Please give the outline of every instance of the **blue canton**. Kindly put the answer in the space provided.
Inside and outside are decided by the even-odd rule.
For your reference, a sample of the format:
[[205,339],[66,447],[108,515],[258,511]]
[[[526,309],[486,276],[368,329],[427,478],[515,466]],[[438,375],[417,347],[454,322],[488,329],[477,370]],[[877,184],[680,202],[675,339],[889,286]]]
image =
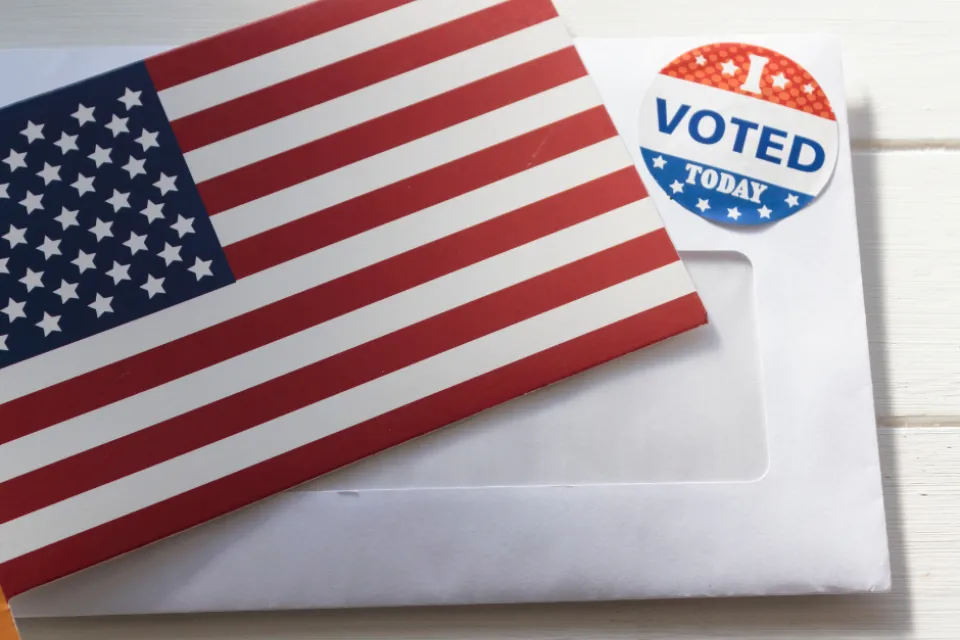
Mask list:
[[143,63],[137,63],[0,110],[0,368],[110,329],[235,282],[233,275]]

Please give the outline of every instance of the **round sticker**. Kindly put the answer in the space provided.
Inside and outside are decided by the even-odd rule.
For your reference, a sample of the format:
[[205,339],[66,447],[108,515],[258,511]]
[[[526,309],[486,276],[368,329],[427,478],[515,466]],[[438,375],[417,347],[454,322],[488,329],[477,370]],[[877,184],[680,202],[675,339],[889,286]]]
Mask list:
[[834,169],[838,150],[838,126],[827,96],[815,78],[796,62],[771,49],[739,43],[719,43],[696,48],[678,57],[658,73],[641,106],[639,136],[645,166],[665,193],[684,208],[704,218],[729,224],[755,225],[773,222],[793,214],[810,204],[827,184]]

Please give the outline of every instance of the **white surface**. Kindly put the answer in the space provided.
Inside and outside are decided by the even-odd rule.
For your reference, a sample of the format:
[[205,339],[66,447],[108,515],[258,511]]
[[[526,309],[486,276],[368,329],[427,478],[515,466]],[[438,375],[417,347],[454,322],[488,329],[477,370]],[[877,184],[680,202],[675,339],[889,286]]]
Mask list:
[[[519,607],[98,620],[26,621],[23,626],[26,638],[213,638],[454,637],[793,638],[956,637],[960,631],[960,545],[957,534],[960,506],[960,428],[917,428],[916,423],[957,423],[960,412],[960,341],[956,321],[958,266],[955,243],[960,233],[953,187],[960,164],[952,151],[930,152],[929,147],[957,148],[960,95],[949,81],[960,57],[953,45],[958,6],[952,2],[846,2],[810,0],[800,3],[741,2],[733,13],[726,4],[684,0],[642,7],[628,0],[562,0],[561,8],[579,35],[642,35],[708,33],[734,19],[740,32],[792,32],[827,31],[843,35],[852,132],[861,151],[854,158],[877,412],[886,424],[911,425],[880,430],[895,573],[894,594],[874,597]],[[83,44],[186,41],[296,3],[290,0],[173,0],[164,3],[121,0],[5,0],[0,37],[6,45]]]

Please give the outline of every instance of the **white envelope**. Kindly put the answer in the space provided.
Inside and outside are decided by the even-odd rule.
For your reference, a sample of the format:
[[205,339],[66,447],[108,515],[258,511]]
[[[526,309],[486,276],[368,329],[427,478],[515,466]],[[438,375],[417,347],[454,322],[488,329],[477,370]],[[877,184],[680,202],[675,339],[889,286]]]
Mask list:
[[[827,90],[840,125],[840,152],[833,181],[812,206],[774,225],[748,231],[712,224],[685,211],[660,192],[645,169],[640,169],[707,305],[711,324],[501,406],[226,517],[14,598],[12,605],[17,617],[338,607],[884,591],[890,580],[869,365],[846,113],[838,42],[820,37],[781,36],[733,39],[773,48],[802,63]],[[657,70],[682,52],[705,42],[731,39],[581,39],[577,44],[639,166],[637,119],[641,98]],[[6,103],[153,53],[155,48],[100,49],[0,52],[0,102]]]

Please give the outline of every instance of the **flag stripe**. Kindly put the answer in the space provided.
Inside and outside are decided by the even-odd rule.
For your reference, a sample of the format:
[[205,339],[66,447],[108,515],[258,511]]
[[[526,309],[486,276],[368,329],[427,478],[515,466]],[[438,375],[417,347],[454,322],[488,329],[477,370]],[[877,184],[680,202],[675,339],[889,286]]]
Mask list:
[[[300,75],[313,69],[331,64],[446,22],[500,3],[505,0],[418,0],[308,38],[287,46],[260,54],[229,66],[217,68],[209,73],[159,91],[161,102],[170,119],[174,120]],[[156,59],[147,59],[147,68],[153,78]],[[162,74],[154,85],[158,88],[164,84]]]
[[574,49],[568,48],[467,85],[331,135],[248,165],[198,184],[198,188],[208,212],[214,215],[400,146],[567,83],[586,75]]
[[[504,198],[522,194],[529,203],[539,197],[547,197],[566,186],[633,164],[617,139],[602,145],[596,143],[615,137],[617,132],[602,106],[589,110],[438,167],[230,245],[225,251],[235,277],[239,279],[445,201],[456,199],[457,214],[461,216],[474,200],[483,198],[483,206],[495,211],[503,210],[498,203]],[[566,155],[571,155],[561,163],[551,163],[548,175],[528,170]],[[631,189],[638,193],[638,199],[647,195],[638,179]],[[594,144],[590,152],[572,153]],[[460,197],[470,192],[469,198]]]
[[[0,446],[0,482],[213,401],[403,327],[548,270],[659,227],[661,223],[649,201],[624,206],[624,196],[603,191],[630,174],[624,172],[611,179],[598,181],[417,249],[170,344],[4,406],[3,420],[33,433]],[[81,399],[73,402],[48,402],[62,396]],[[590,225],[583,222],[601,216]]]
[[[457,65],[460,73],[479,78],[487,64],[496,63],[496,59],[484,60],[488,48],[484,47],[472,52],[467,60],[457,54],[555,17],[556,13],[550,0],[537,0],[533,2],[506,2],[363,53],[203,110],[174,121],[172,125],[182,150],[189,152],[284,117],[393,78],[393,83],[379,84],[377,91],[380,100],[369,100],[364,92],[350,102],[377,115],[393,110],[387,105],[398,99],[429,87],[421,78],[438,73],[432,63],[445,59],[444,66]],[[519,35],[498,45],[521,49],[528,38],[535,39],[536,33]],[[555,48],[569,47],[569,37],[564,37]],[[356,112],[357,123],[365,119]],[[402,86],[402,93],[397,93],[397,85]],[[476,67],[471,61],[484,63]],[[388,104],[378,105],[384,98]]]
[[[666,233],[662,229],[625,242],[387,334],[284,375],[269,371],[266,382],[213,402],[206,397],[198,408],[0,485],[0,522],[5,522],[163,462],[330,397],[490,333],[677,260],[677,256]],[[175,403],[178,393],[173,390],[166,395]],[[127,413],[142,416],[136,407],[131,407]]]
[[599,97],[588,76],[568,83],[336,170],[230,209],[212,217],[213,225],[221,242],[225,246],[364,194],[387,185],[439,166],[599,105]]
[[414,1],[410,0],[367,0],[360,2],[353,0],[325,0],[321,2],[315,2],[272,16],[268,20],[252,23],[149,58],[147,62],[157,90],[162,90],[296,43]]
[[[219,290],[113,329],[110,335],[96,335],[48,353],[0,370],[0,401],[5,403],[124,359],[305,291],[311,288],[523,206],[632,164],[618,138],[605,141],[457,198],[449,200],[246,278],[231,286],[229,292]],[[13,435],[15,427],[0,417],[0,433]]]
[[[29,514],[0,526],[0,564],[7,561],[262,462],[475,377],[692,292],[692,285],[680,261],[625,281],[517,323],[268,422]],[[533,387],[543,386],[544,378],[554,379],[552,371]]]
[[692,293],[631,316],[594,330],[526,357],[519,353],[515,361],[337,433],[75,535],[0,564],[0,582],[11,597],[38,586],[191,527],[307,481],[312,478],[465,417],[601,363],[629,351],[666,338],[695,324],[694,317],[704,323],[706,314],[696,294]]
[[[407,107],[570,47],[570,42],[559,20],[553,20],[428,65],[391,79],[261,125],[220,141],[188,152],[185,157],[195,181],[201,183],[244,166],[263,160]],[[223,120],[231,121],[241,115],[231,109],[221,114]],[[584,75],[583,65],[577,57],[572,66]]]

